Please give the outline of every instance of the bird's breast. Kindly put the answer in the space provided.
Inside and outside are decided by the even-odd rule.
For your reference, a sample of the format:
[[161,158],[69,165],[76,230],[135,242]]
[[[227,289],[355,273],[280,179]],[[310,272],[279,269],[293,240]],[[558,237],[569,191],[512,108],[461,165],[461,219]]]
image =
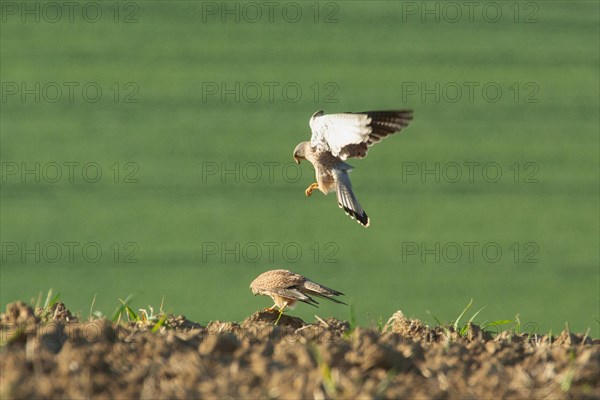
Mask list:
[[319,189],[324,195],[336,190],[336,183],[335,178],[333,174],[333,166],[340,160],[333,156],[328,152],[323,152],[318,155],[313,163],[315,169],[316,179],[319,186]]
[[332,175],[328,175],[322,176],[321,179],[318,179],[319,190],[325,194],[327,194],[333,191],[335,191],[336,187],[335,181]]
[[296,302],[298,302],[294,299],[289,298],[281,296],[275,294],[271,294],[271,296],[275,303],[279,308],[282,308],[287,304],[286,308],[290,308],[291,309],[295,308]]

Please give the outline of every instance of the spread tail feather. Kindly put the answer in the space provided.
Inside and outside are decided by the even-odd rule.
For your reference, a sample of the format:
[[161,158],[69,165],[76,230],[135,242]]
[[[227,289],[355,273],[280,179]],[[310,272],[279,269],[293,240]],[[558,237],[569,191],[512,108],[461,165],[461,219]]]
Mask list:
[[346,170],[338,169],[336,176],[336,193],[339,207],[344,209],[347,215],[354,219],[359,223],[365,227],[368,227],[370,223],[370,219],[354,195],[348,173]]

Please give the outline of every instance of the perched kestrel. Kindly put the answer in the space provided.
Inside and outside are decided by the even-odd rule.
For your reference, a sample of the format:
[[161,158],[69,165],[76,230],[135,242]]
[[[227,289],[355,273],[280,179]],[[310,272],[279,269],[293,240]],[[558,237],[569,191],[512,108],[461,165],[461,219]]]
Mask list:
[[294,150],[293,157],[298,165],[303,158],[310,161],[314,168],[317,182],[310,185],[305,191],[306,196],[311,196],[313,189],[318,189],[325,195],[332,191],[336,191],[338,204],[347,214],[365,227],[369,226],[370,220],[366,213],[361,206],[353,192],[348,173],[354,168],[343,161],[350,157],[365,158],[369,148],[374,144],[379,142],[384,138],[405,128],[413,118],[413,110],[393,110],[389,111],[374,111],[354,113],[326,114],[322,111],[316,112],[310,119],[309,123],[312,133],[310,142],[306,141],[299,143]]
[[260,275],[249,285],[254,295],[268,295],[274,300],[275,304],[267,310],[274,310],[277,306],[281,312],[286,308],[293,309],[298,301],[300,301],[317,307],[318,302],[314,300],[311,296],[326,298],[336,303],[347,304],[332,297],[344,294],[319,284],[301,275],[282,269],[278,269],[265,272]]

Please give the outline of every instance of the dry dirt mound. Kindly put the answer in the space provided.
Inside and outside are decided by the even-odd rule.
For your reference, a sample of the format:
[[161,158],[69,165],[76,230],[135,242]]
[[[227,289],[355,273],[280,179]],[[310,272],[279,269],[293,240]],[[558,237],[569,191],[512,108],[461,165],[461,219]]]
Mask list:
[[2,336],[0,398],[15,398],[326,398],[600,398],[600,341],[566,332],[557,337],[531,337],[504,332],[494,338],[473,324],[464,337],[448,328],[430,328],[418,321],[407,319],[399,312],[390,319],[382,331],[360,328],[351,330],[348,323],[331,318],[310,324],[285,314],[275,327],[275,312],[258,312],[241,323],[212,322],[205,326],[189,321],[182,316],[169,316],[162,327],[153,331],[153,323],[112,323],[106,320],[78,321],[60,302],[43,315],[23,303],[12,303],[0,318]]

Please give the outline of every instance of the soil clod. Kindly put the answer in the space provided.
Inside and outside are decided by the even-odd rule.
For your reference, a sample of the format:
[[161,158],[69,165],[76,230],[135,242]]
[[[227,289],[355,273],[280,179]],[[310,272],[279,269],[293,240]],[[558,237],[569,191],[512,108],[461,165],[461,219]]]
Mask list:
[[382,329],[351,328],[347,321],[317,317],[312,324],[284,313],[275,326],[279,312],[261,311],[250,316],[241,323],[212,321],[204,327],[181,316],[169,316],[155,329],[155,321],[113,323],[105,319],[80,321],[60,302],[40,313],[20,301],[8,305],[0,320],[2,338],[0,398],[375,398],[599,398],[600,382],[600,343],[584,335],[564,331],[557,337],[540,336],[506,331],[495,336],[473,323],[458,332],[449,326],[431,328],[420,321],[407,318],[398,310]]

